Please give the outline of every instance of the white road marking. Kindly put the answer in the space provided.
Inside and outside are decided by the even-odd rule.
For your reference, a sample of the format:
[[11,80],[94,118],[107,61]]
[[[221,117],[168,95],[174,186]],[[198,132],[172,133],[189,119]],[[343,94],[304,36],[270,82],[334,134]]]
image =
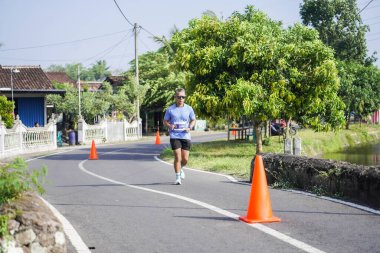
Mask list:
[[[63,227],[64,232],[68,238],[75,249],[77,253],[91,253],[91,252],[82,239],[78,233],[69,221],[53,206],[47,201],[41,197],[40,197],[43,202],[47,205],[52,212],[55,217],[60,221]],[[59,152],[34,158],[26,160],[26,162],[29,162],[38,159],[63,153],[69,152],[74,150],[68,150],[60,152]]]
[[[141,187],[130,185],[100,176],[84,169],[83,163],[88,160],[84,160],[79,165],[80,169],[85,172],[94,176],[113,183],[133,188],[169,196],[184,200],[204,207],[228,217],[238,220],[239,216],[238,215],[205,203],[182,196],[174,194],[163,192]],[[45,200],[41,198],[52,211],[57,218],[63,225],[64,231],[67,236],[78,253],[86,252],[85,253],[90,252],[88,248],[83,241],[77,232],[67,219],[56,209],[49,203]],[[324,253],[322,251],[302,242],[292,238],[266,226],[259,224],[251,224],[245,223],[248,225],[270,235],[288,243],[307,252]],[[310,193],[292,190],[288,190],[288,191],[311,196],[339,203],[363,210],[375,214],[380,214],[380,211],[359,205],[327,197],[321,197]],[[189,168],[185,168],[188,170],[205,173],[220,175],[225,177],[234,182],[238,182],[235,178],[221,174],[210,172],[197,170]],[[46,157],[68,152],[73,151],[73,149],[69,150],[46,155],[26,160],[27,162]],[[160,160],[157,156],[154,156],[155,159],[166,164],[171,165],[170,163]],[[126,148],[124,148],[112,151],[103,154],[124,150]]]
[[[81,161],[79,167],[82,171],[97,178],[119,185],[125,186],[131,188],[145,191],[168,196],[175,198],[192,203],[228,217],[239,221],[239,215],[201,201],[200,201],[180,195],[151,189],[133,185],[128,184],[115,180],[105,177],[99,175],[89,171],[85,169],[83,165],[88,159]],[[252,224],[244,223],[265,233],[274,237],[282,241],[298,248],[306,252],[313,253],[324,253],[324,252],[305,243],[288,236],[268,227],[261,224]]]
[[310,196],[326,200],[333,202],[338,203],[352,207],[358,209],[371,213],[375,214],[380,215],[380,211],[364,206],[349,202],[344,201],[342,200],[336,199],[329,197],[323,196],[319,196],[314,194],[301,191],[293,190],[289,190],[285,189],[283,190],[299,194]]
[[[206,171],[194,169],[186,167],[184,167],[184,169],[197,172],[202,173],[211,174],[215,175],[222,176],[233,182],[237,182],[239,181],[234,178],[234,177],[227,175],[217,173]],[[173,164],[169,163],[158,158],[158,156],[154,156],[155,159],[160,162],[173,166]]]
[[68,220],[54,207],[51,204],[41,197],[40,197],[42,201],[46,204],[57,218],[62,224],[63,225],[63,229],[65,233],[69,239],[71,243],[78,253],[92,253],[83,241],[77,232]]
[[[380,215],[380,211],[375,209],[364,206],[357,204],[341,200],[329,197],[323,196],[319,196],[315,194],[307,192],[297,190],[287,189],[279,189],[281,190],[295,193],[299,194],[313,197],[330,201],[336,203],[342,204],[345,205],[374,214]],[[241,182],[240,182],[234,178],[234,177],[222,174],[211,172],[194,169],[188,168],[185,167],[185,169],[194,171],[202,173],[207,173],[226,177],[228,179],[233,182],[238,182],[241,184],[251,185],[249,183]],[[153,156],[156,160],[169,165],[174,165],[172,164],[162,160],[157,156]]]

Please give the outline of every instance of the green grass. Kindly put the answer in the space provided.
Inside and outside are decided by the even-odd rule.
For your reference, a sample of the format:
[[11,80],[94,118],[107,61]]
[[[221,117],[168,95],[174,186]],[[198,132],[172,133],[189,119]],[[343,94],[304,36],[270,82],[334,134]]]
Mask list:
[[[235,141],[219,140],[212,142],[193,145],[190,154],[190,158],[187,167],[203,170],[221,173],[247,180],[250,174],[250,167],[251,161],[256,151],[256,145],[242,141]],[[352,125],[349,130],[342,130],[335,132],[315,132],[309,129],[300,129],[296,135],[302,139],[302,155],[313,157],[319,156],[324,153],[337,151],[349,146],[352,146],[361,143],[371,142],[380,140],[380,126],[364,125]],[[271,136],[269,142],[269,146],[263,145],[263,151],[267,153],[283,153],[283,146],[282,137],[276,136]],[[173,157],[172,150],[169,148],[164,150],[160,157],[165,160],[173,162]]]

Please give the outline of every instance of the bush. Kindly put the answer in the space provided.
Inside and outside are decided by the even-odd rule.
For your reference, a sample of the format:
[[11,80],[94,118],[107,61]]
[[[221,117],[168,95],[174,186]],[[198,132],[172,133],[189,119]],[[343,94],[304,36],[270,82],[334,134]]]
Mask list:
[[23,193],[27,191],[36,191],[40,194],[44,193],[43,183],[45,182],[45,178],[47,173],[46,167],[43,167],[39,170],[29,170],[28,165],[22,158],[17,158],[9,164],[0,167],[0,205],[18,197]]

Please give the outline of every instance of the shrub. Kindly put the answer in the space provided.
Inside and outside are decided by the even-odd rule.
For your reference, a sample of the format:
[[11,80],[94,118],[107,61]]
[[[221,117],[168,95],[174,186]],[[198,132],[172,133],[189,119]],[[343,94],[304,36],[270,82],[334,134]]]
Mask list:
[[40,170],[30,170],[27,163],[21,158],[17,158],[10,163],[0,167],[0,205],[18,197],[23,193],[27,191],[36,191],[40,194],[44,193],[43,183],[45,182],[45,178],[47,173],[46,167],[42,167]]

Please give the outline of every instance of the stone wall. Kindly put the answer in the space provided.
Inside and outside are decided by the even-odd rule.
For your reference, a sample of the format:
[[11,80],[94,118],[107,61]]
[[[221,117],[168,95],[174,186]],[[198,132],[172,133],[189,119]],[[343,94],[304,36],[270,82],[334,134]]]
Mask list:
[[373,166],[365,166],[352,164],[345,162],[291,155],[266,153],[262,155],[266,172],[268,184],[279,183],[284,183],[296,188],[308,191],[318,191],[325,194],[338,196],[346,199],[376,208],[380,208],[380,168]]
[[0,238],[0,252],[25,253],[66,253],[66,241],[62,225],[38,196],[32,193],[26,193],[19,199],[8,204],[3,205],[0,210],[0,214],[7,214],[10,218],[8,225],[11,236],[9,241]]

